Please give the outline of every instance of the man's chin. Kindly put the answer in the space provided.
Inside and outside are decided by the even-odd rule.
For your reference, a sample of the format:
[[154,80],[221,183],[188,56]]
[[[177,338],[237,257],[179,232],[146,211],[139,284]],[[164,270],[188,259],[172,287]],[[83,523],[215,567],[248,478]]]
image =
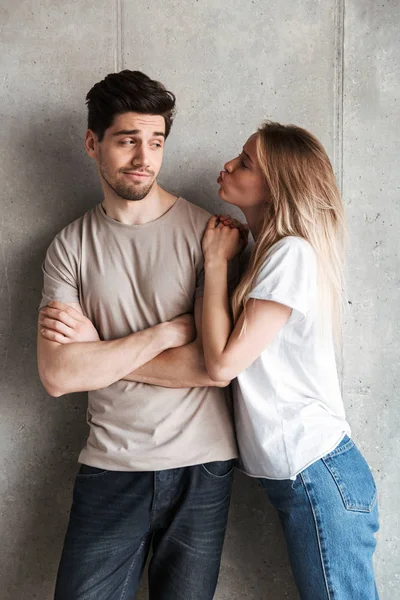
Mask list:
[[116,190],[119,196],[125,200],[130,201],[140,201],[145,199],[148,195],[152,189],[154,184],[154,180],[151,185],[139,186],[135,186],[135,188],[129,187],[131,188],[121,188]]

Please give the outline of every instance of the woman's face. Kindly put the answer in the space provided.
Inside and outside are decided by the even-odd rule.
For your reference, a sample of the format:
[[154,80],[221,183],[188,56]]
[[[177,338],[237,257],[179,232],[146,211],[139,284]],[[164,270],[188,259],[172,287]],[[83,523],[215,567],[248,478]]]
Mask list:
[[268,188],[263,174],[258,163],[256,146],[257,142],[257,134],[253,134],[247,141],[240,155],[225,164],[224,171],[221,171],[218,181],[220,188],[218,192],[221,199],[242,209],[260,207],[265,204],[268,198]]

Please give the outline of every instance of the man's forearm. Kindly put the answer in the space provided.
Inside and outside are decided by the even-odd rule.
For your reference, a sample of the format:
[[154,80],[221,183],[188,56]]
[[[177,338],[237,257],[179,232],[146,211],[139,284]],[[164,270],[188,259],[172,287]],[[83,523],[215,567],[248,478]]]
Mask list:
[[122,378],[127,380],[170,388],[180,388],[207,387],[211,386],[224,387],[228,385],[229,381],[217,383],[211,380],[205,367],[203,353],[203,349],[200,341],[196,341],[188,345],[167,350],[134,371]]
[[161,324],[117,340],[92,342],[74,343],[59,346],[50,354],[39,353],[39,370],[42,381],[47,391],[54,397],[73,392],[94,390],[103,388],[123,378],[129,373],[151,360],[160,353],[170,347],[168,324]]

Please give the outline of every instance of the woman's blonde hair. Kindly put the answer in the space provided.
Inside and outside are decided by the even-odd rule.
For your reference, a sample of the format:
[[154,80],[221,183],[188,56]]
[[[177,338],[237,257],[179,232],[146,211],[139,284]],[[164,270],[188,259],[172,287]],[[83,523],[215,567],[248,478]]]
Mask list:
[[318,286],[322,308],[322,320],[325,324],[328,320],[338,342],[340,338],[342,315],[344,280],[344,259],[346,240],[346,233],[343,203],[335,179],[331,163],[321,143],[305,129],[292,125],[284,125],[268,121],[259,128],[257,136],[257,157],[269,190],[256,241],[251,253],[248,267],[234,293],[232,305],[235,322],[244,308],[249,293],[272,245],[286,236],[298,236],[309,242],[316,252],[318,263]]

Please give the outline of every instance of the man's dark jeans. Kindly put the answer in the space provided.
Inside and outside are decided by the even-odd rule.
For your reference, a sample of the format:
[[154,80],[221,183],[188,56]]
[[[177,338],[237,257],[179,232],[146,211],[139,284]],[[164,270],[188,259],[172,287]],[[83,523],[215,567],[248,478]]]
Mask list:
[[149,600],[212,600],[217,582],[229,506],[235,460],[229,460],[154,472],[131,472],[109,471],[83,465],[76,477],[70,518],[57,578],[55,600],[132,600],[135,595],[149,550],[153,549],[149,569]]

